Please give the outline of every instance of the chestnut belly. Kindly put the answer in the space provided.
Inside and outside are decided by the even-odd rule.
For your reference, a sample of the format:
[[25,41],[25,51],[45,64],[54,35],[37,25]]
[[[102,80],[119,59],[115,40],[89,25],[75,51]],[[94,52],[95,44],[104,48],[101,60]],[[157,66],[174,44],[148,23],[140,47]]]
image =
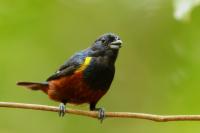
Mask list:
[[48,96],[53,100],[61,102],[65,102],[74,104],[91,103],[95,103],[105,94],[107,90],[103,89],[104,88],[100,89],[92,88],[87,84],[86,83],[83,78],[83,73],[82,75],[81,71],[70,76],[63,77],[59,79],[55,80],[49,82],[49,88],[47,92]]

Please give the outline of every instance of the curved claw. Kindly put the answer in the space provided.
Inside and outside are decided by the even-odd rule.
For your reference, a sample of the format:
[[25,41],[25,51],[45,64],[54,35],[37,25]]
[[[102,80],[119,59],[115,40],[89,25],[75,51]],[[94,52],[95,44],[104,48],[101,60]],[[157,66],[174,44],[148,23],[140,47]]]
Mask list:
[[100,120],[101,124],[105,118],[105,112],[104,108],[100,108],[96,109],[98,110],[98,119]]
[[65,104],[61,103],[60,102],[59,109],[59,113],[58,111],[59,117],[64,117],[66,109],[65,106]]

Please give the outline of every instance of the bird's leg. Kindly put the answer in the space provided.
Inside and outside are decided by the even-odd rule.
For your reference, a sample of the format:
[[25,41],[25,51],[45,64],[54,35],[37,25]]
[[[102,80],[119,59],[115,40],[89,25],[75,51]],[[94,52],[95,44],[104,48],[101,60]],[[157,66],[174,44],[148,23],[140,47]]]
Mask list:
[[61,104],[60,102],[59,109],[59,113],[58,111],[59,117],[64,117],[66,109],[65,104],[66,106],[66,102],[62,102]]
[[99,115],[98,113],[98,118],[101,122],[102,123],[105,118],[105,112],[104,108],[96,108],[96,103],[91,103],[90,106],[90,110],[93,111],[98,111]]

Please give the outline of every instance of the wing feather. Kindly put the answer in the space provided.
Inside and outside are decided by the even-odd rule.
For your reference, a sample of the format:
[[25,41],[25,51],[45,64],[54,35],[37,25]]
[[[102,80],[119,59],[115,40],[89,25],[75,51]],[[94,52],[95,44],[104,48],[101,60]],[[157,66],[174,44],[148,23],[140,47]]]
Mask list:
[[56,71],[56,73],[51,76],[47,79],[47,81],[56,80],[54,79],[59,79],[60,77],[72,75],[81,65],[84,61],[86,57],[87,56],[83,56],[85,55],[81,53],[83,52],[78,52],[80,53],[77,53],[73,56]]

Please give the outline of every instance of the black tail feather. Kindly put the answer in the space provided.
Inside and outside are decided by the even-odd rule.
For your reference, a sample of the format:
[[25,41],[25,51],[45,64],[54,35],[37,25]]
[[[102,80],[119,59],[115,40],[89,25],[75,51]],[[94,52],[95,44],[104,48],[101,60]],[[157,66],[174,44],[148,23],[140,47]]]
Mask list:
[[18,86],[22,86],[28,88],[32,90],[43,90],[43,91],[48,88],[48,82],[39,83],[35,82],[18,82],[17,84]]

